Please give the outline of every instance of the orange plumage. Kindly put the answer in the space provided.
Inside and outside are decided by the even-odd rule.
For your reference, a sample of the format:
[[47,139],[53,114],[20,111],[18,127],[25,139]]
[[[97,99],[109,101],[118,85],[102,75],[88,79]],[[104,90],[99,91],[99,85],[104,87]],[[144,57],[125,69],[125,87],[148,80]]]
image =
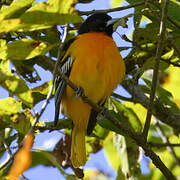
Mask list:
[[[62,59],[62,70],[68,75],[70,80],[76,85],[82,87],[86,96],[96,103],[102,105],[108,97],[121,81],[124,76],[125,72],[125,68],[124,63],[114,41],[111,36],[113,31],[111,25],[110,29],[106,21],[111,20],[111,18],[105,14],[96,14],[85,21],[84,26],[79,29],[79,34],[72,43],[71,43]],[[82,99],[76,97],[76,93],[68,86],[63,85],[62,80],[57,83],[56,93],[55,97],[56,103],[55,103],[58,108],[58,97],[62,98],[61,103],[64,114],[70,118],[73,122],[72,138],[71,149],[71,158],[73,166],[76,167],[83,166],[86,162],[86,156],[85,137],[87,129],[88,123],[90,120],[90,116],[92,111],[92,107],[88,104],[82,101]],[[57,121],[58,113],[56,108],[56,116],[55,122]],[[61,84],[61,87],[59,89],[57,84]],[[60,92],[60,90],[63,86],[63,91]],[[68,62],[68,57],[70,59]],[[69,66],[71,68],[66,68]],[[73,63],[70,62],[73,60]],[[93,130],[94,124],[92,128]]]
[[[103,102],[108,97],[121,81],[124,75],[125,69],[123,61],[115,44],[111,37],[107,36],[103,33],[94,33],[87,33],[78,36],[76,41],[73,42],[69,49],[67,53],[74,58],[74,62],[69,78],[74,84],[83,88],[85,95],[95,102]],[[85,145],[85,136],[88,122],[90,114],[92,107],[86,103],[83,102],[81,98],[77,99],[74,91],[67,85],[62,98],[62,105],[64,113],[72,120],[74,125],[72,135],[72,140],[71,155],[72,161],[75,167],[85,164],[86,160]]]

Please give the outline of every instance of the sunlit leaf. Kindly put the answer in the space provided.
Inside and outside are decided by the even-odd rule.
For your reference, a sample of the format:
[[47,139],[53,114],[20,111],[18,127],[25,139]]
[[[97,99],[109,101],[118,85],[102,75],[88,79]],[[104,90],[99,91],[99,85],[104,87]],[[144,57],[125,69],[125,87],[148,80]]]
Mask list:
[[107,158],[111,165],[115,170],[117,170],[121,162],[120,160],[119,162],[119,156],[116,149],[113,144],[113,133],[110,133],[106,139],[104,143],[104,149],[107,155]]
[[11,97],[7,97],[9,98],[1,99],[0,100],[0,115],[6,115],[4,114],[9,115],[16,113],[18,113],[22,107],[22,102],[18,101],[15,99]]
[[11,119],[13,122],[13,128],[14,128],[22,135],[20,136],[24,136],[27,132],[28,133],[29,130],[31,126],[34,119],[34,118],[31,112],[30,113],[30,109],[26,108],[28,109],[26,109],[22,112],[15,114],[11,117]]
[[32,91],[28,88],[25,82],[20,77],[9,72],[10,71],[6,68],[8,67],[9,69],[9,65],[8,61],[4,61],[6,62],[0,64],[0,85],[4,88],[8,90],[11,94],[15,95],[21,99],[23,103],[27,105],[28,106],[32,107],[33,103]]
[[133,109],[134,112],[136,112],[136,114],[141,122],[143,124],[144,124],[147,111],[143,106],[139,104],[135,104],[131,102],[127,102],[125,103],[126,107],[128,107],[132,109]]
[[80,23],[82,20],[82,18],[74,13],[75,14],[71,14],[74,9],[72,5],[74,1],[70,0],[67,1],[63,0],[51,0],[47,2],[44,2],[36,3],[17,19],[12,19],[4,20],[1,22],[0,29],[0,33],[6,33],[10,31],[32,31],[36,30],[49,28],[55,25],[61,24],[76,23]]
[[118,135],[115,134],[114,139],[114,145],[118,153],[120,158],[122,171],[125,176],[125,177],[130,176],[130,170],[128,159],[128,155],[126,141],[124,136]]
[[118,7],[122,4],[124,0],[111,0],[111,7],[113,8]]
[[[34,57],[39,55],[43,55],[55,45],[53,45],[43,42],[39,42],[31,39],[27,39],[23,38],[25,39],[18,40],[8,44],[4,46],[0,50],[0,58],[4,60],[10,59],[17,60],[21,60],[30,59]],[[22,50],[23,48],[23,52]]]
[[125,106],[119,101],[113,98],[111,99],[113,103],[116,107],[117,110],[119,114],[123,116],[124,120],[122,121],[128,121],[128,122],[133,129],[134,131],[139,132],[140,132],[142,127],[141,128],[141,123],[138,117],[135,112],[131,109]]
[[16,12],[23,8],[28,6],[32,4],[34,0],[16,0],[18,1],[13,1],[9,7],[3,7],[0,11],[0,21],[2,21],[4,19],[8,18],[14,14]]
[[99,138],[101,139],[105,139],[109,132],[108,130],[102,127],[98,124],[97,124],[94,129],[93,134]]
[[[180,113],[180,110],[176,104],[176,103],[173,102],[173,97],[171,93],[160,86],[157,86],[156,91],[157,94],[160,102],[164,104],[163,105],[169,108],[172,112],[176,113]],[[147,86],[151,87],[151,81],[145,78],[142,79],[146,82]]]
[[172,66],[166,71],[169,73],[167,81],[163,84],[163,87],[172,93],[174,102],[176,102],[176,103],[180,108],[180,88],[179,83],[180,85],[180,78],[179,80],[180,74],[179,67],[172,67]]
[[164,54],[161,58],[166,60],[170,59],[173,55],[174,53],[174,49],[171,49],[170,51]]
[[49,91],[51,84],[52,86],[52,81],[47,81],[49,82],[46,82],[40,86],[36,86],[38,87],[32,88],[33,93],[34,92],[39,92],[44,95],[47,95]]
[[12,31],[17,30],[19,25],[22,23],[21,19],[9,19],[5,20],[2,20],[0,24],[0,33],[6,33]]

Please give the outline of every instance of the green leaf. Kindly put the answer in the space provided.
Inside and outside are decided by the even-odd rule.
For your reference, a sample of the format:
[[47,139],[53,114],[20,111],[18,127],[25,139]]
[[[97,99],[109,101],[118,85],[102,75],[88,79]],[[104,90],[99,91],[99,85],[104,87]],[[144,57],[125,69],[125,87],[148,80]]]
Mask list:
[[109,132],[108,130],[102,127],[98,124],[97,124],[94,129],[93,131],[93,135],[94,135],[99,138],[101,139],[105,139],[107,136]]
[[168,74],[168,78],[167,81],[163,84],[163,88],[167,90],[172,93],[173,99],[173,100],[180,108],[180,88],[179,83],[180,85],[180,78],[179,80],[180,74],[179,67],[173,67],[171,66],[167,71],[169,75]]
[[165,53],[165,54],[161,56],[162,59],[167,60],[171,59],[171,57],[172,57],[174,53],[174,49],[169,50],[171,51]]
[[116,107],[117,112],[118,110],[119,116],[120,114],[123,118],[123,122],[125,122],[126,121],[129,127],[130,124],[130,126],[133,130],[137,132],[141,132],[142,126],[140,121],[138,117],[134,111],[130,108],[129,108],[124,105],[119,101],[114,98],[111,98],[112,102]]
[[15,68],[15,72],[19,73],[17,74],[23,76],[23,78],[27,81],[32,82],[30,83],[35,82],[36,82],[40,80],[41,80],[41,79],[37,71],[34,67],[34,65],[38,62],[34,59],[30,59],[30,60],[23,61],[15,60],[11,60],[11,61]]
[[8,32],[17,30],[19,25],[20,25],[22,21],[20,20],[22,19],[9,19],[7,20],[2,20],[0,24],[0,34],[3,33],[8,33]]
[[74,10],[74,7],[72,5],[74,4],[74,0],[48,0],[47,3],[50,8],[51,8],[50,10],[54,12],[58,12],[64,14],[69,13],[71,13],[69,12]]
[[125,1],[123,0],[111,0],[111,7],[113,8],[118,7]]
[[[143,65],[141,69],[142,73],[143,72],[150,69],[154,69],[155,59],[154,57],[151,57],[146,60],[146,61]],[[159,70],[163,70],[162,71],[168,68],[169,66],[169,64],[163,61],[160,61],[159,68]]]
[[33,122],[34,118],[31,112],[30,113],[30,109],[26,108],[23,112],[15,114],[11,117],[11,119],[13,122],[13,128],[15,128],[20,134],[20,136],[24,137],[28,132]]
[[116,180],[126,180],[126,178],[122,171],[123,170],[119,167],[117,171],[117,175]]
[[0,116],[9,115],[16,113],[18,113],[22,107],[22,102],[18,101],[15,99],[11,97],[7,97],[9,98],[1,99],[0,100]]
[[32,4],[34,0],[16,0],[18,1],[13,1],[9,7],[5,7],[1,8],[0,13],[0,21],[2,21],[2,20],[10,17],[18,11],[23,8],[28,6]]
[[180,2],[175,0],[170,0],[168,6],[168,16],[180,26],[180,11],[179,13],[180,6]]
[[[43,55],[53,47],[54,45],[49,44],[45,42],[39,42],[31,39],[27,39],[23,38],[25,39],[18,40],[11,43],[9,43],[1,48],[0,51],[0,58],[4,60],[10,59],[17,60],[21,60],[30,59],[36,56]],[[23,52],[22,50],[23,48]]]
[[39,165],[50,166],[52,166],[53,165],[50,160],[46,157],[45,153],[48,153],[52,155],[52,152],[45,151],[39,150],[35,151],[32,151],[32,161],[31,168]]
[[32,162],[31,167],[38,166],[36,165],[52,166],[56,166],[59,170],[61,174],[65,175],[65,173],[58,162],[57,161],[55,157],[51,151],[37,150],[38,151],[33,151],[32,154]]
[[119,155],[120,158],[121,156],[120,162],[121,160],[121,166],[123,173],[126,176],[124,177],[128,177],[130,174],[128,158],[128,156],[126,142],[125,137],[120,135],[115,134],[114,137],[114,145]]
[[[160,101],[164,106],[168,106],[168,107],[172,112],[176,113],[180,113],[180,110],[176,104],[176,103],[173,102],[173,97],[171,93],[160,86],[158,85],[156,89],[156,94],[157,94]],[[151,81],[149,79],[145,78],[143,78],[143,79],[150,88],[151,86]]]
[[107,158],[109,162],[113,168],[113,169],[117,170],[120,165],[121,161],[120,163],[119,156],[116,149],[113,144],[113,133],[110,133],[104,142],[104,149],[106,153],[107,157]]
[[[110,121],[108,119],[104,118],[105,119],[100,119],[97,121],[100,126],[102,126],[102,127],[115,132],[122,135],[125,135],[124,132],[115,125]],[[116,118],[117,118],[117,120],[121,123],[123,122],[123,118],[118,114],[113,111],[114,110],[109,110],[110,114]]]
[[66,0],[51,0],[47,2],[44,2],[36,3],[17,19],[13,19],[3,20],[0,25],[0,33],[6,33],[10,31],[32,31],[42,29],[46,29],[51,27],[55,25],[65,24],[74,23],[80,23],[82,20],[82,18],[74,13],[74,14],[69,13],[74,9],[72,9],[74,1],[72,0],[64,1]]
[[19,99],[21,99],[23,103],[29,107],[32,107],[33,105],[34,100],[32,95],[32,91],[28,88],[25,82],[20,77],[9,72],[9,62],[7,61],[3,61],[5,62],[1,62],[0,67],[0,84],[3,88],[7,89],[10,93],[19,97]]
[[114,138],[114,146],[115,146],[120,158],[121,163],[121,167],[123,172],[125,176],[126,177],[130,177],[133,179],[135,179],[139,177],[141,173],[140,168],[139,161],[138,163],[139,153],[139,148],[135,142],[133,140],[126,136],[125,137],[121,135],[115,135]]
[[70,14],[70,9],[72,8],[72,4],[75,3],[71,0],[65,1],[67,0],[49,0],[47,3],[43,2],[37,3],[32,7],[25,13],[20,17],[22,21],[22,22],[17,29],[21,31],[23,30],[26,31],[30,31],[47,28],[51,27],[54,25],[63,24],[74,23],[78,23],[82,21],[82,18],[79,16],[74,14]]
[[78,179],[75,175],[71,174],[70,174],[66,176],[66,180],[78,180]]
[[35,92],[39,92],[44,95],[47,95],[49,91],[50,87],[52,84],[52,80],[47,82],[46,82],[43,84],[34,88],[32,88],[32,91]]
[[[32,90],[32,94],[34,99],[34,104],[36,104],[41,101],[45,99],[46,99],[47,95],[52,84],[52,81],[48,81],[41,85],[31,89]],[[54,92],[53,93],[54,95]]]

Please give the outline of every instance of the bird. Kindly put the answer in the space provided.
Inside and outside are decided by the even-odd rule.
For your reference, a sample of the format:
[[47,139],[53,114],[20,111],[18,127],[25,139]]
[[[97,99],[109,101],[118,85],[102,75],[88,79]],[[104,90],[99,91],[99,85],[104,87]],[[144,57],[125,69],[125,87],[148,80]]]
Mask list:
[[[61,59],[60,69],[69,79],[73,83],[82,89],[85,95],[100,106],[104,106],[106,99],[110,96],[112,92],[123,79],[125,72],[125,64],[112,37],[113,31],[113,24],[118,21],[105,13],[94,13],[85,20],[80,26],[78,31],[78,35],[66,42],[63,49],[63,56]],[[89,104],[85,103],[82,99],[77,97],[77,93],[72,90],[60,76],[57,76],[55,82],[55,113],[54,124],[56,125],[59,117],[60,109],[64,115],[71,119],[73,123],[71,146],[71,160],[73,167],[77,168],[85,165],[87,160],[86,153],[85,136],[91,134],[96,124],[98,114]]]

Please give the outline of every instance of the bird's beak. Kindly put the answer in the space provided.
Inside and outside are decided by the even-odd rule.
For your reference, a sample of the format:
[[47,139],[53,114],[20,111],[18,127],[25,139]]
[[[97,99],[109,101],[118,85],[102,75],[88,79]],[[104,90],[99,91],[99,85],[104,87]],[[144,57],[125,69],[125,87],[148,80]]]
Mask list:
[[107,26],[115,24],[119,19],[120,18],[114,18],[110,20],[108,22],[107,20],[106,26],[107,28]]

